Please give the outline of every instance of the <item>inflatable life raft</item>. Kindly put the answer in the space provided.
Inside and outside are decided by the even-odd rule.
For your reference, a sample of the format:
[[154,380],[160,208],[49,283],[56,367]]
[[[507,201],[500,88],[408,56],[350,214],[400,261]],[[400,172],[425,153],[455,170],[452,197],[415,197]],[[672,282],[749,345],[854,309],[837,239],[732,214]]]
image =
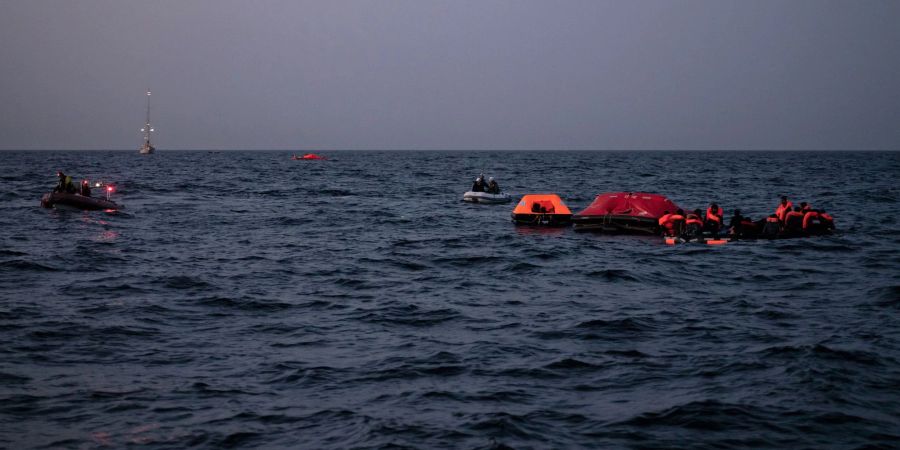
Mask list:
[[462,200],[466,202],[486,204],[496,204],[509,203],[511,200],[511,196],[505,193],[493,194],[485,192],[479,192],[469,191],[464,193]]
[[512,219],[517,225],[561,226],[567,225],[571,222],[572,216],[571,212],[558,195],[554,194],[529,194],[523,196],[511,213]]
[[115,211],[125,207],[110,200],[102,198],[83,196],[79,194],[55,192],[51,192],[43,195],[41,199],[41,206],[48,208],[58,208],[62,207],[74,209],[87,210],[96,210]]
[[634,193],[617,192],[599,194],[591,204],[583,210],[573,215],[572,220],[576,231],[595,231],[613,233],[659,234],[658,219],[663,216],[666,211],[674,212],[680,208],[665,196],[657,194],[636,192]]
[[327,160],[327,158],[323,156],[316,154],[311,153],[307,153],[302,156],[292,155],[291,159],[294,160]]

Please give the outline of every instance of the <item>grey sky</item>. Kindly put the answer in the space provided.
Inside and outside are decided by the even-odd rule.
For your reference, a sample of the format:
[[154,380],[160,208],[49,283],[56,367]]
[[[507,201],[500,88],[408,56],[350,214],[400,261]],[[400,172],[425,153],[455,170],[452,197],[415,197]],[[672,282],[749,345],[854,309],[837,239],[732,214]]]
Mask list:
[[0,0],[0,149],[137,149],[144,112],[145,88],[153,90],[154,140],[159,149],[887,149],[900,149],[900,1],[756,0],[749,1],[455,0],[192,1]]

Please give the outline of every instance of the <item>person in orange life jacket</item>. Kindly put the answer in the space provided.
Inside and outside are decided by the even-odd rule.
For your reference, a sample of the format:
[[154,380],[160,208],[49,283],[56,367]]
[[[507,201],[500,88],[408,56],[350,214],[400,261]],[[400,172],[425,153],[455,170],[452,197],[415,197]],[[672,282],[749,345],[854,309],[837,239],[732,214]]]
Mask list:
[[781,221],[779,219],[777,214],[770,214],[765,220],[765,222],[762,228],[761,235],[767,238],[772,238],[776,237],[779,233],[781,229]]
[[686,215],[684,225],[682,236],[688,239],[694,238],[702,232],[703,225],[702,214],[699,209],[695,209],[694,211]]
[[675,213],[670,215],[667,211],[659,220],[659,224],[661,228],[667,236],[675,236],[681,233],[685,220],[684,211],[680,209]]
[[802,227],[803,219],[804,214],[801,212],[801,208],[798,206],[794,207],[793,211],[788,212],[785,216],[784,227],[783,231],[787,233],[798,233],[802,231]]
[[719,231],[723,224],[723,210],[716,203],[712,203],[706,212],[706,216],[705,225],[707,230],[714,233]]
[[776,209],[775,213],[778,219],[783,223],[785,218],[783,217],[791,210],[793,206],[786,196],[782,196],[780,203]]
[[[816,210],[808,209],[804,214],[802,222],[802,227],[803,231],[809,233],[813,233],[819,231],[821,227],[821,222],[819,218],[819,214]],[[802,211],[802,207],[801,205],[801,213]]]
[[801,202],[800,206],[801,210],[804,214],[812,210],[811,205],[810,205],[806,202]]

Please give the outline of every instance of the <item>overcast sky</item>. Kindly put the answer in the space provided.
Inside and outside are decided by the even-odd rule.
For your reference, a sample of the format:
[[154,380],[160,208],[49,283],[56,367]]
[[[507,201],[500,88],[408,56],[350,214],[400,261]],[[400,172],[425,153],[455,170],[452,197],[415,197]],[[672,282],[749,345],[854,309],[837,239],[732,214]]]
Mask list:
[[136,149],[140,143],[147,87],[153,91],[154,144],[162,149],[900,149],[900,0],[708,0],[545,0],[407,0],[240,1],[0,0],[0,149]]

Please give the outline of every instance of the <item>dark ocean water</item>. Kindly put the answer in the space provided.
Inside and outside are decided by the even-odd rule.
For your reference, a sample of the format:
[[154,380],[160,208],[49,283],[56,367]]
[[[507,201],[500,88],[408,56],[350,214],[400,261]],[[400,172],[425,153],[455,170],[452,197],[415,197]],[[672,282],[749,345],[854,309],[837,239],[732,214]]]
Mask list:
[[[161,152],[146,158],[130,152],[0,152],[0,227],[0,447],[11,448],[646,448],[895,448],[900,446],[900,153],[832,152],[331,152],[329,161],[291,161],[289,152]],[[482,168],[511,193],[557,192],[577,211],[599,192],[617,190],[659,192],[692,209],[717,200],[729,214],[735,206],[756,219],[773,210],[781,193],[826,209],[837,219],[838,235],[800,240],[743,242],[720,247],[664,246],[659,239],[515,228],[508,217],[513,205],[468,205],[458,201]],[[39,196],[53,187],[55,170],[115,183],[124,214],[40,209]]]

